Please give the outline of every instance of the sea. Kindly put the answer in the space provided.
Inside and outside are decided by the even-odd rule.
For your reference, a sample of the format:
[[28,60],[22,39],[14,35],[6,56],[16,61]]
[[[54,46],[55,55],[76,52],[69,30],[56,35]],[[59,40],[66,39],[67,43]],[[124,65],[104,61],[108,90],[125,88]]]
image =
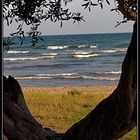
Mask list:
[[40,36],[45,41],[40,41],[34,46],[31,45],[31,39],[25,39],[21,47],[20,42],[17,37],[15,40],[15,44],[10,46],[8,51],[4,49],[3,54],[3,72],[5,76],[11,75],[16,78],[22,87],[39,87],[62,86],[102,86],[117,85],[121,74],[121,66],[125,56],[128,46],[130,42],[132,33],[105,33],[101,34],[86,34],[64,35],[56,35]]

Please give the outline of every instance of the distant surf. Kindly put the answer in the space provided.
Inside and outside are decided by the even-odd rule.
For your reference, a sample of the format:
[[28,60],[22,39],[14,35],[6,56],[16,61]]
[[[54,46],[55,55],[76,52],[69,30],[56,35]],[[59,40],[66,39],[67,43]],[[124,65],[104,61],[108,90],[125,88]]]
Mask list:
[[18,37],[15,45],[10,46],[9,51],[4,51],[3,55],[4,65],[3,64],[4,70],[4,75],[6,76],[11,75],[15,77],[20,82],[21,86],[73,86],[77,85],[81,86],[90,85],[114,85],[118,84],[119,79],[121,75],[121,68],[131,37],[132,33],[114,33],[110,34],[105,34],[71,35],[64,35],[46,36],[42,36],[45,41],[40,41],[34,46],[30,46],[31,40],[26,40],[22,46],[20,46]]
[[100,75],[104,74],[106,75],[107,74],[121,74],[121,71],[108,71],[104,72],[95,72],[98,74],[102,74]]
[[19,80],[20,80],[24,79],[22,80],[38,79],[49,79],[47,80],[52,79],[79,79],[94,80],[99,80],[110,81],[114,81],[119,79],[119,77],[113,77],[115,78],[102,76],[93,75],[95,76],[81,74],[79,73],[54,73],[50,74],[40,74],[28,75],[17,77],[15,78]]
[[10,50],[6,52],[9,54],[20,54],[29,53],[29,51],[14,51]]
[[127,50],[127,48],[113,48],[115,49],[104,50],[100,51],[104,53],[109,53],[122,52],[126,52]]
[[73,55],[74,57],[79,58],[86,58],[98,56],[101,54],[86,54],[88,55],[82,54],[77,55],[79,54],[75,55]]
[[33,60],[37,60],[48,59],[52,59],[56,56],[41,56],[39,57],[25,57],[21,58],[23,57],[15,58],[4,58],[5,61],[22,61]]
[[48,46],[47,49],[55,50],[60,49],[65,49],[69,47],[70,46]]
[[99,46],[90,46],[90,48],[97,48]]
[[91,51],[86,51],[88,52],[84,51],[79,51],[75,52],[73,56],[77,58],[86,58],[102,55],[100,54],[95,54]]

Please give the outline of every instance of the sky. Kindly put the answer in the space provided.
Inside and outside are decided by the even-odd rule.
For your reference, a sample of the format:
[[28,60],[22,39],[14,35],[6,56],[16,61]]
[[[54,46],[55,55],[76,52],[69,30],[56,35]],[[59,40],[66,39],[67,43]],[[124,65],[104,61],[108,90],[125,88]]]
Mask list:
[[[81,5],[83,4],[82,0],[74,0],[74,1],[68,4],[67,7],[73,12],[81,12],[86,22],[81,21],[83,22],[73,24],[73,21],[67,21],[63,22],[63,25],[61,29],[60,24],[60,22],[55,23],[49,22],[51,21],[42,22],[42,23],[39,28],[39,31],[41,31],[42,35],[53,35],[72,34],[86,34],[105,33],[113,33],[128,32],[132,32],[133,28],[133,21],[130,21],[126,23],[122,24],[116,28],[115,27],[117,23],[117,21],[122,21],[123,17],[121,13],[120,14],[114,11],[109,11],[113,8],[115,8],[115,5],[113,0],[110,6],[105,3],[104,2],[104,6],[103,10],[99,7],[95,7],[91,9],[91,12],[88,11],[88,9],[84,10],[84,9]],[[4,36],[9,36],[9,34],[16,31],[17,24],[12,24],[8,28],[4,22],[4,26],[3,30]],[[24,29],[25,31],[29,31],[29,27],[25,27]]]

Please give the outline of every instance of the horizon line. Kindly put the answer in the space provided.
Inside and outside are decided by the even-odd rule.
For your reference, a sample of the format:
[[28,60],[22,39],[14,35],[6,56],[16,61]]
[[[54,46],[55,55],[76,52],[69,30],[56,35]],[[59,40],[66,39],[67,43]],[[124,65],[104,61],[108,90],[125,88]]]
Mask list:
[[[60,36],[63,35],[61,36],[66,35],[86,35],[99,34],[114,34],[127,33],[133,33],[129,31],[127,32],[105,32],[91,33],[73,33],[59,34],[44,34],[39,36]],[[10,36],[2,36],[5,37],[13,37],[9,35]],[[29,37],[27,36],[25,35],[25,37]]]

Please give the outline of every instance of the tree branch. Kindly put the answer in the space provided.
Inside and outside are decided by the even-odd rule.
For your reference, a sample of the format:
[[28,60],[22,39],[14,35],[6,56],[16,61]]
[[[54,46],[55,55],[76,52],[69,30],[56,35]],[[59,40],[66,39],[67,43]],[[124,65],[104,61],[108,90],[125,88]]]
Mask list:
[[[130,0],[115,0],[118,1],[118,9],[124,16],[126,18],[129,20],[131,20],[136,21],[137,19],[137,10],[135,10],[131,7],[133,6],[130,6],[128,1]],[[132,0],[132,2],[134,2],[137,6],[137,0]]]

